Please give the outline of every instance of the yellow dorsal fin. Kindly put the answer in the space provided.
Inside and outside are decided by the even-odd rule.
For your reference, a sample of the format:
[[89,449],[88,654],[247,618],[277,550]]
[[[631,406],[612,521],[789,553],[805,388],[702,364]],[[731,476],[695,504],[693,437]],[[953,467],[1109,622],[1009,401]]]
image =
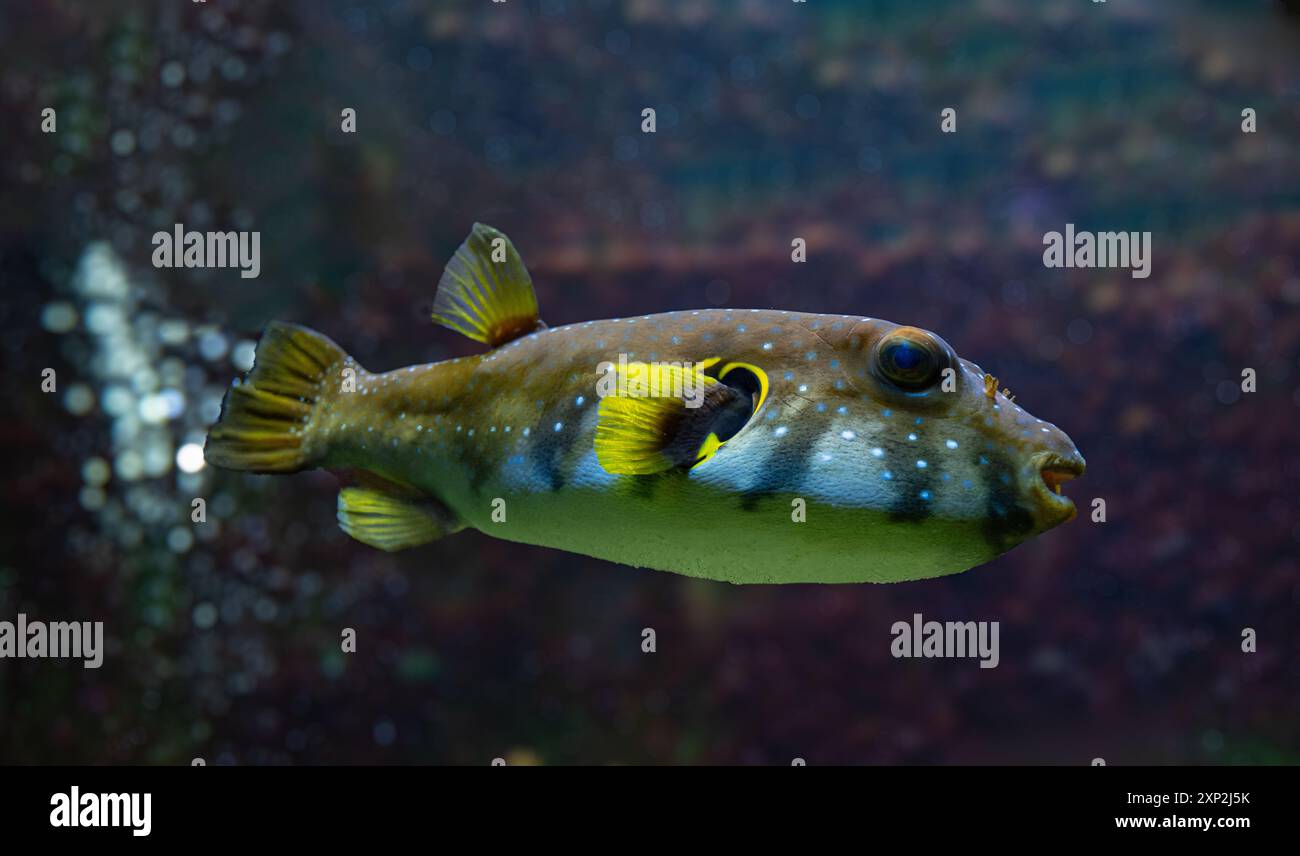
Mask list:
[[448,263],[438,285],[432,316],[434,321],[473,339],[495,347],[544,327],[541,321],[531,278],[520,256],[508,237],[490,226],[475,222],[471,232]]
[[667,364],[634,362],[615,370],[614,388],[601,399],[594,443],[598,462],[607,472],[630,475],[653,474],[696,462],[702,453],[712,454],[716,447],[709,447],[703,432],[721,400],[734,397],[734,391],[696,369]]

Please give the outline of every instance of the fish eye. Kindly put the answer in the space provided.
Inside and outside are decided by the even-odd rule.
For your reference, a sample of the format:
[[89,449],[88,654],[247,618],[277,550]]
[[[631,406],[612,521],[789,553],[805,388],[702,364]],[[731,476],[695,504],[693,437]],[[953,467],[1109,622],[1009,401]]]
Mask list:
[[886,335],[878,345],[876,361],[878,372],[885,380],[906,391],[915,392],[930,387],[939,380],[942,370],[948,363],[946,351],[928,334],[914,328],[901,328]]

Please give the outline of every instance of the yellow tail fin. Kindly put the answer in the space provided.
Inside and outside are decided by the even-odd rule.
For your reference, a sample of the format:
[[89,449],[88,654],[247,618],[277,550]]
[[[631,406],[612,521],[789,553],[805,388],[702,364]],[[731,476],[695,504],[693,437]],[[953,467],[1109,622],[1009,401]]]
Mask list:
[[257,347],[253,369],[243,382],[231,387],[225,398],[220,419],[209,431],[205,451],[206,462],[223,468],[264,473],[293,472],[307,468],[320,456],[311,442],[312,418],[322,398],[332,394],[330,382],[336,382],[348,355],[324,335],[296,325],[274,322],[268,325]]

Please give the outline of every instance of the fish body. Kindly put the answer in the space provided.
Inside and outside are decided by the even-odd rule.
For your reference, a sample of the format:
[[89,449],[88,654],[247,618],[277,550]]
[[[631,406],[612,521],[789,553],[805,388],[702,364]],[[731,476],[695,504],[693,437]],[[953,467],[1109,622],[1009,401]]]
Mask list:
[[[479,226],[450,266],[440,293],[459,282],[487,283],[456,309],[443,300],[443,322],[497,345],[486,354],[372,374],[321,335],[285,324],[269,327],[248,383],[236,388],[208,442],[208,459],[233,468],[280,472],[315,466],[373,474],[371,485],[342,492],[339,521],[351,535],[386,550],[413,546],[468,526],[503,539],[551,547],[617,562],[735,583],[889,582],[937,576],[971,568],[1074,516],[1074,506],[1053,488],[1083,471],[1083,458],[1061,430],[1028,414],[934,334],[878,319],[765,310],[708,309],[544,328],[524,302],[496,321],[488,317],[495,300],[483,246],[500,233]],[[269,430],[277,406],[291,409],[289,440]],[[635,394],[637,374],[666,380],[658,395]],[[671,396],[668,378],[697,386]]]

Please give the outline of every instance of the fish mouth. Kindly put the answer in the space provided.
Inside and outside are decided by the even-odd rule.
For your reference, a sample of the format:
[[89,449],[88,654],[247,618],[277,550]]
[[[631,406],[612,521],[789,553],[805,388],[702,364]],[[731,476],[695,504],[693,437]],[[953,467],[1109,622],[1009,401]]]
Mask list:
[[1077,452],[1068,456],[1050,452],[1043,452],[1032,456],[1028,476],[1032,491],[1049,526],[1065,522],[1073,518],[1077,512],[1074,503],[1061,492],[1061,484],[1082,476],[1087,466],[1084,460]]

